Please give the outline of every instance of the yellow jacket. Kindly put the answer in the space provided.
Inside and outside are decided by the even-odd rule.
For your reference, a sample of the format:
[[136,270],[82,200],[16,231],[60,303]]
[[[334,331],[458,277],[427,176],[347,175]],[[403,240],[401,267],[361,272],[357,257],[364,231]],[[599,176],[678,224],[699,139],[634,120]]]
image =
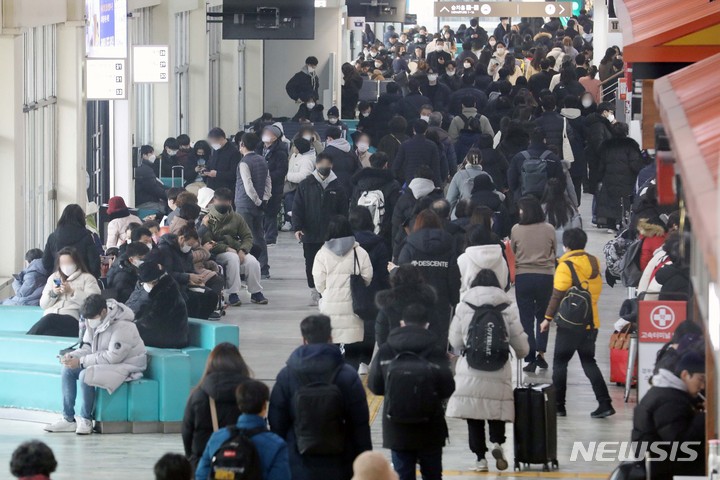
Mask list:
[[600,264],[598,258],[589,254],[583,250],[574,250],[566,253],[559,259],[554,278],[554,287],[553,294],[546,312],[546,318],[554,318],[560,303],[572,285],[572,276],[569,268],[565,262],[572,262],[579,280],[590,293],[592,298],[593,321],[596,329],[600,327],[600,319],[598,306],[599,298],[601,294],[603,283],[602,277],[600,274]]

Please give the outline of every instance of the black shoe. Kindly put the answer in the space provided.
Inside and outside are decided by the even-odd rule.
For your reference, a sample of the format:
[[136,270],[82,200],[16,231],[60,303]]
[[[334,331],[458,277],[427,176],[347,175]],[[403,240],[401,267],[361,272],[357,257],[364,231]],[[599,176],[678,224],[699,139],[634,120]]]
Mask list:
[[605,418],[615,414],[616,412],[610,403],[605,403],[607,404],[602,404],[594,411],[590,413],[591,418]]
[[544,358],[544,356],[538,355],[535,361],[537,368],[544,369],[548,369],[549,365],[548,364]]
[[556,409],[556,416],[559,417],[565,417],[568,415],[564,406],[557,406]]
[[537,365],[537,360],[532,360],[528,365],[523,368],[523,371],[529,373],[535,373]]

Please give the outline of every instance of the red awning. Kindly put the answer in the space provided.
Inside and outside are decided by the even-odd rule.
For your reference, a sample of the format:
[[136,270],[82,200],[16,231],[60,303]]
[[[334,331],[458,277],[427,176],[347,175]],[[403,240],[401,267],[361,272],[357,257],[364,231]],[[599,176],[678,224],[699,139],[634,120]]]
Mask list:
[[702,249],[713,278],[717,279],[718,237],[718,171],[720,167],[720,91],[717,87],[716,75],[720,68],[720,53],[656,80],[654,84],[654,96],[673,149],[693,224],[693,231]]
[[[616,13],[621,24],[624,41],[623,58],[625,62],[678,62],[691,63],[696,62],[720,52],[720,47],[716,27],[720,22],[720,1],[711,2],[707,0],[615,0]],[[685,41],[677,42],[681,38],[703,32],[699,35],[694,35]]]

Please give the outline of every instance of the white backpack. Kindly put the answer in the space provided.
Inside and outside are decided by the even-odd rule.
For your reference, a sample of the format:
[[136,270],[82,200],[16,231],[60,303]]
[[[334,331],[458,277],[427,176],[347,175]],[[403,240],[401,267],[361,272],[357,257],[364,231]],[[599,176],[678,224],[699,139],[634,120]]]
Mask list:
[[374,233],[379,234],[385,213],[385,201],[383,192],[380,190],[365,190],[359,198],[357,205],[368,209],[373,219],[374,229]]

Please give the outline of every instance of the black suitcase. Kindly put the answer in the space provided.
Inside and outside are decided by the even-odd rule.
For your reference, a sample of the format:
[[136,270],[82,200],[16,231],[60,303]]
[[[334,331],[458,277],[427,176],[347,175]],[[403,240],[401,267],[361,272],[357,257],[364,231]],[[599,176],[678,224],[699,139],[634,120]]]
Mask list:
[[521,463],[527,468],[532,464],[543,464],[543,471],[559,468],[557,457],[557,428],[555,388],[551,385],[534,385],[520,386],[522,374],[522,363],[520,359],[518,371],[518,386],[514,391],[515,414],[514,429],[514,466],[515,472],[521,470]]

